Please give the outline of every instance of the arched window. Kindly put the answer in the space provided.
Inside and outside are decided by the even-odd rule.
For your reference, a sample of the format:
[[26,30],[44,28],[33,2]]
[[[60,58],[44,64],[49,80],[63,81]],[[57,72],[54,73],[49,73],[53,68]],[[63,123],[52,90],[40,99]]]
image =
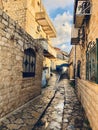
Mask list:
[[23,77],[31,77],[35,76],[35,68],[36,60],[36,56],[35,51],[31,48],[27,49],[24,51],[23,65]]

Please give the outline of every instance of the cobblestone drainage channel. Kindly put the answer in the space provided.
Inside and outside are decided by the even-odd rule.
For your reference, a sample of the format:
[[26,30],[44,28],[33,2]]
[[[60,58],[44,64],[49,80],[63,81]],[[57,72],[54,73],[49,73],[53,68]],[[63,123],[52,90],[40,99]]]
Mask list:
[[55,87],[55,91],[54,95],[51,99],[50,101],[41,115],[36,123],[32,129],[33,130],[35,130],[36,127],[39,127],[44,125],[42,121],[41,120],[42,118],[45,114],[47,110],[50,106],[52,102],[55,97],[56,93],[57,93],[58,89],[56,86],[58,83],[61,77],[61,76],[60,74],[56,82]]
[[43,125],[43,121],[42,123],[41,119],[45,114],[46,111],[51,104],[51,103],[53,100],[55,96],[56,92],[55,92],[54,96],[53,96],[45,109],[39,118],[37,122],[32,129],[33,130],[35,130],[36,126],[39,127]]

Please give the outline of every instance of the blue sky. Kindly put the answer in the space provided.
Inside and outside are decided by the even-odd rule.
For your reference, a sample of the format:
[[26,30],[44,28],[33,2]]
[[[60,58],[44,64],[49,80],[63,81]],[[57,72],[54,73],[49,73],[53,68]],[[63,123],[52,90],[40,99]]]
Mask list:
[[70,43],[71,35],[71,28],[73,20],[73,12],[74,0],[43,0],[43,3],[55,27],[57,32],[57,37],[54,39],[52,39],[53,46],[59,47],[60,49],[65,51],[68,52],[70,51],[71,47]]

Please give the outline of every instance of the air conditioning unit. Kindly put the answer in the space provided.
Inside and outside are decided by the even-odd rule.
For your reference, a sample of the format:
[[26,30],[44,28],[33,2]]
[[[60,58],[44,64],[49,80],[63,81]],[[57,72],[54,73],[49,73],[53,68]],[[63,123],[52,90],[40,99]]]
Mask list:
[[90,15],[91,11],[90,12],[91,8],[90,10],[91,6],[91,5],[89,1],[78,1],[76,13],[76,15]]

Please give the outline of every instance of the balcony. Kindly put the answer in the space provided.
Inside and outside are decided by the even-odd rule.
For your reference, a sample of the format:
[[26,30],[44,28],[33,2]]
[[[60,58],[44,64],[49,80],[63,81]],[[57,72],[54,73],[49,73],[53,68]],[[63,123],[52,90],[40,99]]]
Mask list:
[[50,19],[46,13],[47,12],[43,11],[41,12],[37,12],[35,16],[36,20],[39,24],[40,25],[41,25],[43,30],[46,34],[47,35],[51,38],[57,37],[56,36],[56,32],[54,27],[50,20]]
[[79,1],[76,3],[76,7],[75,18],[75,27],[79,28],[80,27],[81,27],[84,21],[85,20],[83,19],[88,20],[90,15],[91,15],[91,3],[88,1],[90,0],[84,1],[77,0]]
[[48,58],[56,58],[56,52],[53,47],[52,48],[49,44],[48,47],[48,49],[46,51],[44,48],[44,56]]
[[40,39],[41,40],[40,44],[42,45],[44,52],[44,56],[48,58],[56,58],[56,52],[54,48],[49,44],[48,44],[47,40],[43,39],[44,40]]
[[73,24],[72,29],[71,33],[72,31],[71,36],[71,45],[78,45],[79,43],[79,28],[75,28]]

